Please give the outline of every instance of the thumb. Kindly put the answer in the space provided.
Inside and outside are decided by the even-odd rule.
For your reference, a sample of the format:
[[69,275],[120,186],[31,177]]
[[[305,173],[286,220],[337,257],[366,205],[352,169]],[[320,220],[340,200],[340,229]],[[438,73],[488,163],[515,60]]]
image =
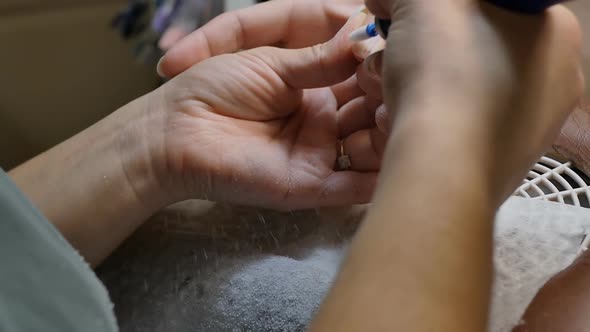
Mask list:
[[171,26],[163,33],[162,37],[158,40],[158,45],[160,49],[166,51],[172,48],[172,47],[191,32],[181,26]]
[[248,51],[260,58],[289,86],[296,89],[306,89],[324,87],[340,83],[353,75],[359,63],[352,51],[352,41],[350,41],[350,34],[364,23],[367,15],[364,11],[360,11],[351,17],[334,38],[327,42],[310,47],[294,50],[275,48],[260,48]]

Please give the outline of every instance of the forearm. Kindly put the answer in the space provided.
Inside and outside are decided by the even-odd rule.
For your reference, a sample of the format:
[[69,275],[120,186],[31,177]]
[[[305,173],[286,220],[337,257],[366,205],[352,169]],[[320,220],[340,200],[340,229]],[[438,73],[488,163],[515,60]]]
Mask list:
[[98,123],[77,135],[9,172],[9,174],[20,188],[57,228],[72,245],[93,265],[97,265],[107,256],[147,218],[153,213],[160,203],[161,198],[148,194],[157,192],[152,171],[149,167],[140,167],[136,165],[147,165],[139,160],[145,156],[146,143],[139,142],[141,135],[145,97],[132,102]]
[[437,132],[412,148],[405,148],[406,143],[392,139],[389,149],[391,157],[383,169],[387,172],[383,177],[368,216],[352,244],[349,255],[333,288],[313,325],[312,331],[485,331],[492,267],[491,263],[493,206],[489,198],[488,184],[481,180],[481,165],[474,154],[467,154],[469,143],[456,144],[452,139],[461,135],[436,140]]

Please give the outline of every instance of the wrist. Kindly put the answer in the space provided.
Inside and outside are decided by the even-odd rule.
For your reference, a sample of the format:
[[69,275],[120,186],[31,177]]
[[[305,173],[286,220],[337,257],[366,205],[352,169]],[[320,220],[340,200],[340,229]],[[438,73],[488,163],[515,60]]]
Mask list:
[[138,183],[137,187],[144,187],[148,190],[139,190],[149,203],[160,207],[188,199],[219,199],[219,188],[228,175],[223,169],[224,157],[220,158],[219,151],[209,148],[212,139],[202,132],[209,132],[208,128],[215,124],[211,119],[216,117],[210,106],[198,97],[183,95],[183,87],[176,86],[174,80],[136,101],[136,116],[133,127],[122,137],[121,142],[135,152],[121,152],[123,156],[135,155],[126,165],[133,183]]
[[117,154],[120,161],[122,170],[128,186],[135,194],[138,200],[150,214],[168,205],[182,200],[184,196],[177,189],[174,178],[167,166],[164,139],[164,125],[165,115],[160,101],[156,96],[157,90],[137,99],[118,110],[118,119],[122,126],[117,132],[117,137],[115,143]]
[[149,100],[144,97],[124,106],[106,118],[73,137],[11,171],[10,174],[15,182],[34,204],[57,228],[72,245],[92,264],[97,265],[156,211],[167,203],[169,196],[161,186],[151,164],[149,151],[152,147],[151,141],[144,140],[143,132],[149,128],[145,126],[149,122],[144,110],[144,105],[149,105]]

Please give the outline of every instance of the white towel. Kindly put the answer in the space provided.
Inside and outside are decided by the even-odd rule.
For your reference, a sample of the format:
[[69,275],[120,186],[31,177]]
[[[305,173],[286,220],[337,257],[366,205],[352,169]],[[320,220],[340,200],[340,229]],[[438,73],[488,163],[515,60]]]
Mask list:
[[523,313],[537,292],[549,279],[572,263],[577,256],[585,236],[590,229],[590,210],[549,202],[519,198],[512,198],[503,205],[497,217],[495,236],[495,278],[490,325],[490,332],[502,332],[509,331],[518,324]]

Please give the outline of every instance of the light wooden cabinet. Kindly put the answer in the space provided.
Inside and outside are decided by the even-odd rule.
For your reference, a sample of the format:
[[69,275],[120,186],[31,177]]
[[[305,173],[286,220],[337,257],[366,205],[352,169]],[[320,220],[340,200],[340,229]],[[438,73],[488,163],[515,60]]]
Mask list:
[[149,91],[158,85],[154,68],[136,63],[131,53],[131,45],[122,41],[116,31],[110,28],[110,22],[114,14],[126,5],[127,1],[91,0],[1,0],[0,8],[0,166],[7,169],[56,144],[87,127],[129,101]]

